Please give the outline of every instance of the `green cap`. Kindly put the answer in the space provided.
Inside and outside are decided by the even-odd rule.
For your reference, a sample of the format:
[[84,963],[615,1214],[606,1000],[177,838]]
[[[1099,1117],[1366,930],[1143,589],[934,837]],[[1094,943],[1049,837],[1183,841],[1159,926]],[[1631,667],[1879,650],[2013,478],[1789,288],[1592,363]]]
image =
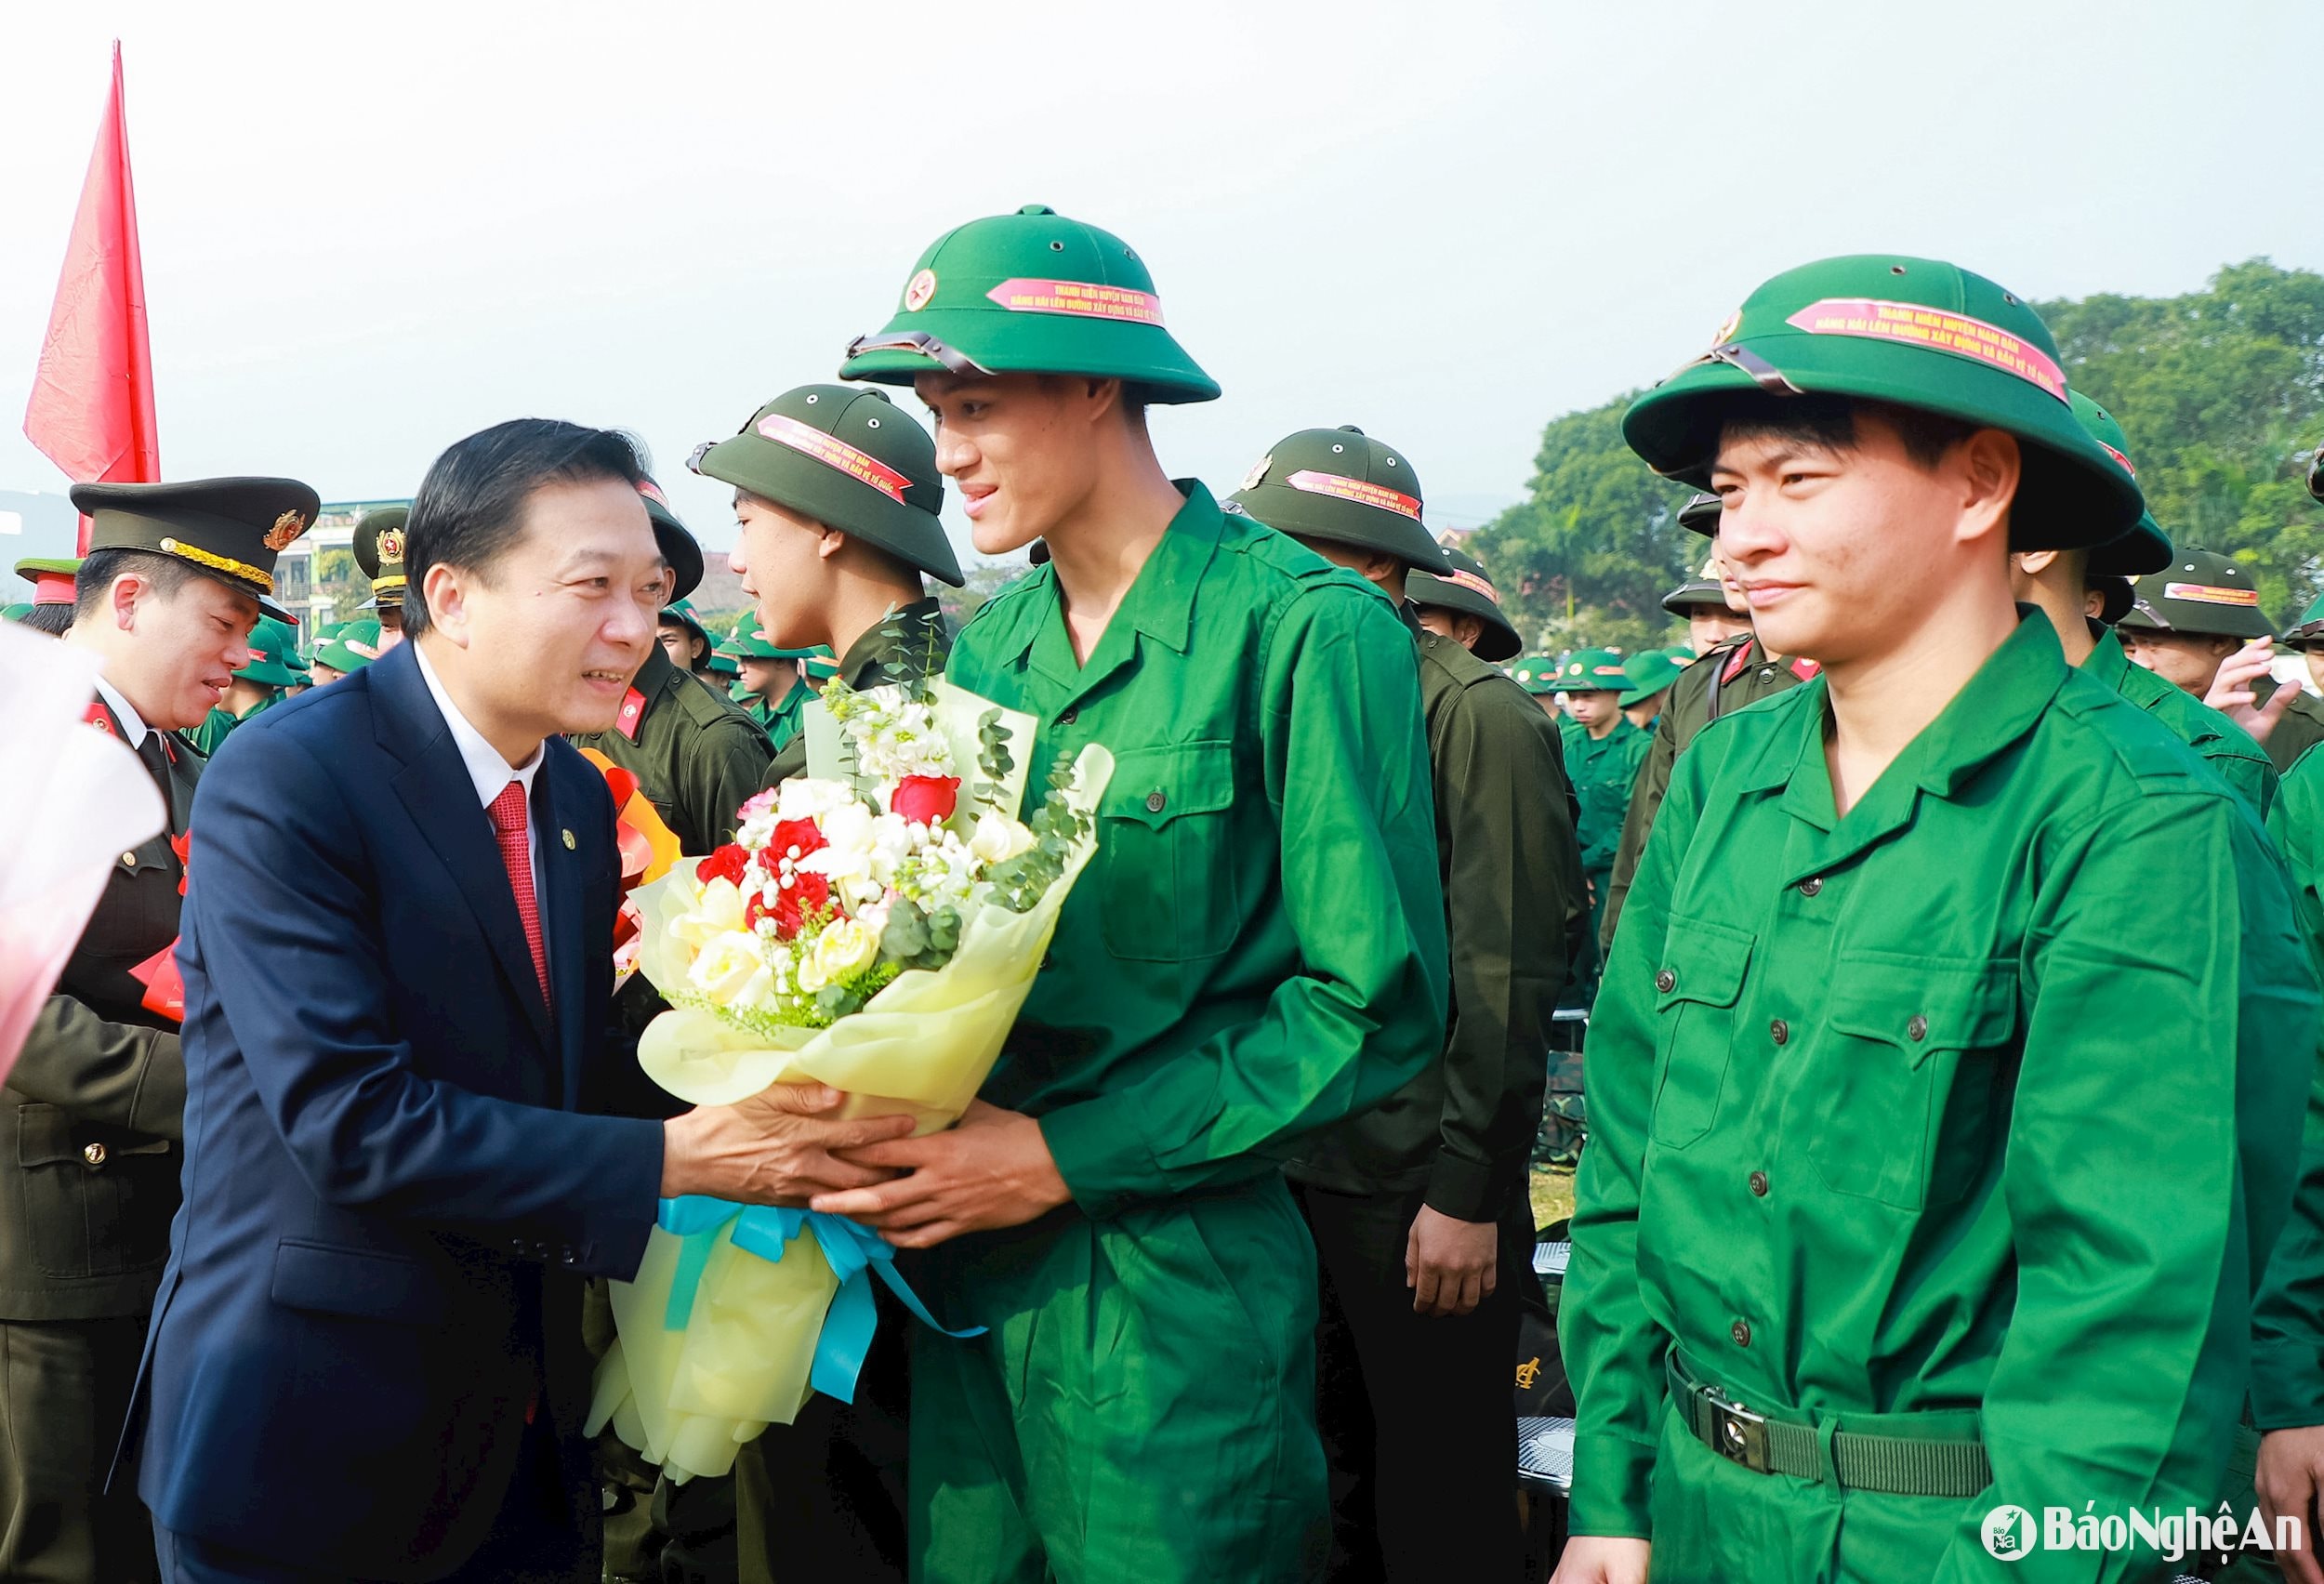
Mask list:
[[1498,663],[1519,655],[1523,647],[1520,636],[1501,609],[1497,590],[1486,576],[1481,561],[1462,551],[1447,548],[1442,549],[1449,570],[1442,576],[1416,570],[1407,576],[1406,596],[1416,606],[1439,608],[1479,617],[1486,625],[1473,651],[1483,660]]
[[372,621],[351,621],[338,626],[338,629],[320,646],[314,658],[321,664],[345,673],[360,669],[379,657],[381,634],[380,625]]
[[658,615],[660,624],[677,623],[683,626],[693,635],[701,640],[707,651],[715,652],[716,645],[688,601],[681,598],[662,609]]
[[[2127,578],[2162,570],[2172,564],[2172,541],[2145,508],[2131,531],[2091,549],[2086,571],[2098,577]],[[2068,390],[2072,411],[2094,440],[2134,479],[2137,473],[2128,453],[2129,440],[2111,412],[2079,390]]]
[[33,605],[30,602],[18,601],[0,606],[0,621],[14,622],[20,622],[33,610]]
[[297,633],[289,625],[270,616],[262,616],[245,641],[250,652],[249,662],[232,673],[235,678],[262,685],[280,688],[295,686],[302,680],[291,658],[297,653]]
[[757,617],[746,616],[740,620],[718,652],[739,659],[799,660],[828,655],[830,652],[824,646],[787,648],[773,643],[759,626]]
[[75,579],[81,565],[80,558],[25,558],[13,564],[17,575],[34,585],[34,595],[30,604],[72,604],[75,597]]
[[408,535],[409,507],[393,505],[364,513],[354,528],[351,548],[365,577],[371,581],[374,606],[399,607],[404,602],[407,589],[404,557]]
[[1678,511],[1678,521],[1684,528],[1707,537],[1716,537],[1723,504],[1718,495],[1707,493],[1697,493]]
[[1723,614],[1731,614],[1726,603],[1723,587],[1718,576],[1717,561],[1713,560],[1706,563],[1697,576],[1684,583],[1664,596],[1661,602],[1666,611],[1678,615],[1686,615],[1691,610],[1709,608]]
[[1568,693],[1597,691],[1627,692],[1631,684],[1622,655],[1607,648],[1575,651],[1567,655],[1553,685]]
[[1678,680],[1683,668],[1666,651],[1650,649],[1630,656],[1621,667],[1628,684],[1617,701],[1621,707],[1629,707],[1639,704],[1668,688]]
[[839,666],[837,658],[826,646],[818,646],[801,660],[804,672],[811,682],[826,680],[838,675]]
[[2012,522],[2016,548],[2077,548],[2105,543],[2133,530],[2145,506],[2130,471],[2093,439],[2074,416],[2054,339],[2029,306],[1991,281],[1947,263],[1902,256],[1865,255],[1827,259],[1781,273],[1759,287],[1720,330],[1710,350],[1637,400],[1623,417],[1623,438],[1657,472],[1706,488],[1724,417],[1738,395],[1824,393],[1881,400],[2006,430],[2021,442],[2025,467]]
[[706,669],[712,674],[730,678],[738,677],[740,672],[739,662],[736,657],[714,647],[707,662]]
[[1013,214],[973,220],[946,232],[926,250],[905,284],[896,314],[879,333],[856,337],[838,376],[907,386],[918,374],[944,371],[966,375],[1030,372],[1116,378],[1138,386],[1153,403],[1181,403],[1214,400],[1221,390],[1164,328],[1162,307],[1147,267],[1121,238],[1032,204]]
[[1319,538],[1393,555],[1408,566],[1445,575],[1453,566],[1423,524],[1421,489],[1409,461],[1392,447],[1369,438],[1353,424],[1337,428],[1301,430],[1284,439],[1252,468],[1227,505],[1293,536]]
[[2136,579],[2132,610],[2118,624],[2125,628],[2250,639],[2267,636],[2274,630],[2259,606],[2259,595],[2247,570],[2232,559],[2195,546],[2179,548],[2172,565]]
[[1553,655],[1534,655],[1524,658],[1512,670],[1512,677],[1529,693],[1538,695],[1556,693],[1562,686],[1561,665]]
[[2281,636],[2284,642],[2291,647],[2304,649],[2324,639],[2324,594],[2320,594],[2304,612],[2299,623]]
[[648,477],[637,486],[644,500],[663,558],[671,569],[672,582],[669,591],[673,603],[680,604],[700,585],[704,573],[704,559],[698,543],[674,513],[657,483]]
[[1663,652],[1682,670],[1692,665],[1699,657],[1690,644],[1669,645]]
[[733,438],[698,447],[689,465],[694,472],[737,486],[800,515],[858,538],[956,587],[965,580],[939,519],[944,491],[933,442],[920,423],[896,407],[883,390],[824,384],[791,389],[761,406]]
[[269,617],[291,619],[273,601],[275,558],[312,525],[321,507],[315,491],[296,480],[264,477],[233,477],[173,483],[81,483],[69,490],[73,506],[92,520],[87,551],[122,548],[168,555],[189,563],[195,570],[257,599]]

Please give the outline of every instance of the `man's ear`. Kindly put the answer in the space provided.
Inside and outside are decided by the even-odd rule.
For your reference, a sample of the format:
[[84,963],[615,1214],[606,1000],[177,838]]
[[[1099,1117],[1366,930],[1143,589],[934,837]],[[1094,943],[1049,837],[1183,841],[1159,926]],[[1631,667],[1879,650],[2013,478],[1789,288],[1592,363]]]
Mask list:
[[2055,562],[2060,552],[2054,549],[2040,550],[2015,553],[2014,558],[2027,575],[2038,576]]
[[2022,454],[2016,438],[1998,429],[1979,429],[1960,443],[1948,463],[1959,482],[1961,516],[1956,536],[1964,541],[1985,538],[1999,531],[2005,538],[2010,514],[2022,477]]
[[115,577],[109,588],[110,602],[117,629],[124,631],[134,630],[137,607],[148,591],[144,579],[134,574],[124,574]]
[[466,620],[464,586],[459,570],[447,562],[438,561],[429,567],[419,592],[429,611],[430,627],[444,632],[450,641],[463,648],[468,647],[469,638]]
[[820,559],[827,561],[839,554],[850,543],[849,536],[842,531],[825,525],[820,525],[820,535],[817,546],[817,553]]

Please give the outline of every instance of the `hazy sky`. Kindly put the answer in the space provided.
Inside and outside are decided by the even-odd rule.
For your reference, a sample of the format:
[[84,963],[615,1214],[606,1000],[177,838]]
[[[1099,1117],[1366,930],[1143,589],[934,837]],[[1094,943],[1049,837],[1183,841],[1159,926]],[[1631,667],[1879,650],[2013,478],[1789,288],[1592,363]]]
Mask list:
[[1354,421],[1414,458],[1438,526],[1466,525],[1522,491],[1543,421],[1656,378],[1699,350],[1753,284],[1782,267],[1834,252],[1893,249],[1953,258],[2029,296],[2182,292],[2230,259],[2324,268],[2324,70],[2317,0],[1904,5],[1541,0],[1534,5],[1189,3],[1101,7],[897,3],[340,6],[7,1],[0,30],[0,489],[61,490],[63,479],[20,435],[20,417],[106,85],[111,37],[123,38],[166,475],[287,472],[335,500],[409,494],[442,445],[488,423],[530,413],[626,427],[643,436],[680,513],[714,546],[732,539],[725,490],[683,471],[693,443],[730,433],[779,389],[832,376],[848,337],[884,322],[918,251],[951,223],[1038,201],[1122,233],[1150,263],[1173,331],[1226,389],[1221,402],[1156,414],[1164,462],[1225,489],[1287,430]]

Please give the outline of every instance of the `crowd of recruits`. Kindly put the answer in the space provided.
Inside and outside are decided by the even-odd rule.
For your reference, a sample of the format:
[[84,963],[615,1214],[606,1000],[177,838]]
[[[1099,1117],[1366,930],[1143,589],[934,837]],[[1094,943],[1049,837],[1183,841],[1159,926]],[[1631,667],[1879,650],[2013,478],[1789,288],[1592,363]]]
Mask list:
[[[1494,662],[1519,647],[1481,566],[1434,543],[1409,459],[1351,427],[1287,436],[1224,501],[1160,469],[1143,408],[1219,394],[1162,324],[1150,275],[1120,239],[1037,206],[948,231],[915,267],[890,326],[852,344],[842,377],[914,386],[937,416],[936,442],[875,387],[809,385],[779,396],[692,466],[732,486],[763,662],[826,646],[852,684],[937,671],[1038,719],[1037,757],[1102,740],[1116,754],[1098,854],[985,1098],[1033,1116],[1067,1203],[928,1248],[919,1284],[967,1343],[884,1324],[854,1405],[825,1402],[749,1447],[732,1479],[668,1486],[608,1445],[609,1577],[971,1578],[1513,1577],[1508,1378],[1549,1012],[1605,941],[1565,1339],[1580,1401],[1568,1579],[1680,1577],[1895,1577],[1961,1572],[1992,1503],[2211,1504],[2244,1396],[2284,1456],[2261,1455],[2261,1491],[2295,1495],[2304,1426],[2324,1424],[2324,1122],[2297,1123],[2316,1064],[2317,870],[2285,865],[2258,822],[2273,785],[2228,724],[2120,661],[2106,576],[2153,573],[2140,632],[2233,661],[2233,573],[2171,555],[2093,409],[2028,374],[2054,352],[2038,318],[1989,281],[1925,259],[1829,259],[1763,285],[1705,356],[1640,401],[1625,430],[1650,465],[1716,490],[1717,582],[1749,593],[1772,566],[1880,562],[1959,640],[1917,684],[1913,730],[1882,736],[1862,678],[1908,629],[1896,599],[1775,601],[1685,669],[1569,655],[1555,684],[1584,705],[1563,733]],[[7,1097],[19,1139],[19,1218],[61,1209],[72,1254],[10,1259],[10,1353],[63,1350],[7,1387],[10,1422],[40,1432],[2,1451],[11,1577],[134,1577],[134,1503],[100,1495],[106,1409],[122,1396],[174,1191],[173,1035],[113,979],[168,942],[183,860],[166,837],[124,860],[76,962],[36,1032]],[[145,752],[182,841],[199,758],[163,740],[203,722],[165,688],[168,624],[119,619],[172,599],[188,573],[267,589],[273,551],[313,519],[312,493],[277,480],[76,489],[97,523],[73,628],[108,660],[92,719]],[[729,836],[739,799],[804,759],[688,677],[713,647],[682,611],[596,748],[630,770],[691,851]],[[952,475],[987,554],[1041,542],[1049,556],[953,640],[925,583],[961,579],[936,515]],[[1918,305],[2025,349],[2021,366],[1892,336],[1829,305]],[[1895,545],[1812,502],[1868,470],[1906,505]],[[928,1222],[910,1177],[841,1198],[909,1247]],[[1620,752],[1644,797],[1591,827],[1578,765]],[[2324,773],[2312,760],[2265,810],[2297,866]],[[700,579],[700,552],[650,494],[680,599]],[[2171,1063],[2126,1060],[2121,1030],[2175,1038]],[[2237,707],[2277,731],[2297,706],[2247,688]],[[1651,738],[1606,745],[1657,692]]]

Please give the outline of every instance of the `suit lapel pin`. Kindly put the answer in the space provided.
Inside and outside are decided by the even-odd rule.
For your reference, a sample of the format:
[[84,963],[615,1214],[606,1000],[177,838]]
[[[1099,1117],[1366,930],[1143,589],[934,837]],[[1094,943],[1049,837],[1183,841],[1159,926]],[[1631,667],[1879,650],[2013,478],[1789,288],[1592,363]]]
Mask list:
[[563,846],[569,851],[574,851],[577,845],[574,834],[570,828],[561,830]]

